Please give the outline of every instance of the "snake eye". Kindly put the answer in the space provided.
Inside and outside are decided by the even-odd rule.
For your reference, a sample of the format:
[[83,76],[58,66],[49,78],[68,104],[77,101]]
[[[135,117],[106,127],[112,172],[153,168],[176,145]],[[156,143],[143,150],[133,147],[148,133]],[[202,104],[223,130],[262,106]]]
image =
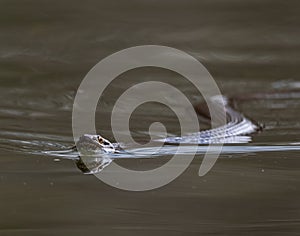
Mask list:
[[104,141],[103,140],[101,137],[98,137],[98,142],[101,144],[103,144]]

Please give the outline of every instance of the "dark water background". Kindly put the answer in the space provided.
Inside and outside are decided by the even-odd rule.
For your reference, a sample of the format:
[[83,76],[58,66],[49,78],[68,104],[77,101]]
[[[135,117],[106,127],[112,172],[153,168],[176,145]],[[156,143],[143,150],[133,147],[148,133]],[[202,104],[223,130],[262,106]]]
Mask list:
[[[186,1],[65,1],[1,0],[0,5],[0,214],[0,235],[203,235],[300,235],[300,192],[299,151],[293,151],[223,155],[211,171],[201,179],[197,174],[201,160],[201,155],[197,156],[185,173],[165,187],[152,191],[137,193],[118,190],[104,184],[92,175],[83,175],[76,167],[73,161],[64,159],[57,160],[51,156],[29,154],[33,151],[73,145],[71,115],[74,96],[81,81],[87,72],[101,59],[116,51],[132,46],[151,44],[165,45],[177,48],[193,55],[204,64],[213,76],[224,94],[231,96],[283,90],[296,90],[300,88],[300,46],[299,15],[300,5],[298,1],[214,0]],[[299,98],[236,101],[241,112],[267,125],[265,131],[254,136],[252,145],[260,144],[277,145],[300,145]],[[122,83],[114,83],[103,98],[102,111],[97,112],[97,129],[107,137],[113,139],[109,125],[109,111],[113,104],[113,97],[135,82],[153,79],[172,81],[182,90],[193,95],[187,84],[171,72],[144,69],[124,74]],[[170,131],[176,133],[178,129],[178,121],[169,113],[155,113],[158,109],[150,104],[135,117],[142,122],[133,122],[131,127],[140,139],[139,132],[148,129],[148,122],[158,119],[167,124]],[[123,160],[125,165],[133,168],[157,165],[165,162],[163,157],[156,160]]]

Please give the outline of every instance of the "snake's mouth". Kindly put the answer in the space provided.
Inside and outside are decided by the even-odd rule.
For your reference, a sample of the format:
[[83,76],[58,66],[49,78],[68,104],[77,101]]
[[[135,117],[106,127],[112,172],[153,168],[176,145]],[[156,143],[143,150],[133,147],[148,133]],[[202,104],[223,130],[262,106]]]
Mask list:
[[78,142],[76,144],[77,150],[82,154],[88,154],[107,153],[111,153],[115,152],[115,149],[112,143],[106,139],[99,135],[95,135],[85,134],[84,135],[80,137]]

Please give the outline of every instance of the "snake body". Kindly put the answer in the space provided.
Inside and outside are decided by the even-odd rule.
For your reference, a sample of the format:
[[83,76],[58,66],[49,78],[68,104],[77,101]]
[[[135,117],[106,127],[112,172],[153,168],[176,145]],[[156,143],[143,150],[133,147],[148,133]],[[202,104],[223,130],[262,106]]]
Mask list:
[[[252,137],[248,136],[248,135],[257,131],[262,127],[247,118],[242,114],[232,108],[229,104],[228,100],[224,97],[218,98],[219,99],[214,99],[215,105],[220,105],[221,101],[223,106],[224,105],[227,121],[225,125],[215,128],[198,132],[192,134],[176,137],[168,137],[164,139],[158,139],[155,141],[163,142],[166,144],[177,144],[181,143],[192,144],[201,144],[224,143],[245,143],[250,141]],[[111,142],[100,135],[96,135],[84,134],[79,140],[76,144],[77,150],[82,154],[90,154],[113,153],[119,152],[118,144]],[[195,106],[195,110],[199,113],[199,108]]]

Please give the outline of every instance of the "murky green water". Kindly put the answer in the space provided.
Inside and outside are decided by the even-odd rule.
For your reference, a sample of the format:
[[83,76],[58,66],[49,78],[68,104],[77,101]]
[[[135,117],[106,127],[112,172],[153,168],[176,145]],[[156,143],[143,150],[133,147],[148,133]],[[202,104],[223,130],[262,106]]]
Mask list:
[[[37,153],[42,150],[59,149],[73,145],[71,117],[74,96],[83,77],[98,61],[112,53],[131,46],[150,44],[166,45],[188,52],[202,62],[213,76],[224,94],[239,97],[236,101],[238,109],[251,118],[265,124],[265,131],[253,136],[253,142],[247,145],[300,145],[299,96],[247,99],[258,92],[265,94],[276,91],[289,90],[300,91],[300,60],[299,4],[295,1],[166,1],[133,1],[129,2],[115,1],[64,1],[60,2],[26,0],[22,1],[4,0],[0,2],[0,193],[0,235],[85,235],[89,234],[126,235],[300,235],[300,210],[299,151],[248,152],[223,154],[213,169],[205,176],[200,178],[197,174],[203,157],[199,154],[184,174],[165,187],[152,191],[137,193],[118,190],[108,186],[92,175],[83,175],[73,161]],[[132,84],[153,79],[172,83],[192,98],[196,94],[189,84],[176,74],[162,70],[146,68],[126,73],[104,93],[97,114],[97,130],[107,138],[112,139],[109,115],[116,97]],[[178,122],[173,113],[150,104],[137,111],[130,126],[138,142],[147,138],[144,133],[152,122],[160,119],[172,134],[179,131]],[[148,169],[165,163],[165,158],[124,160],[118,163],[131,168]]]

